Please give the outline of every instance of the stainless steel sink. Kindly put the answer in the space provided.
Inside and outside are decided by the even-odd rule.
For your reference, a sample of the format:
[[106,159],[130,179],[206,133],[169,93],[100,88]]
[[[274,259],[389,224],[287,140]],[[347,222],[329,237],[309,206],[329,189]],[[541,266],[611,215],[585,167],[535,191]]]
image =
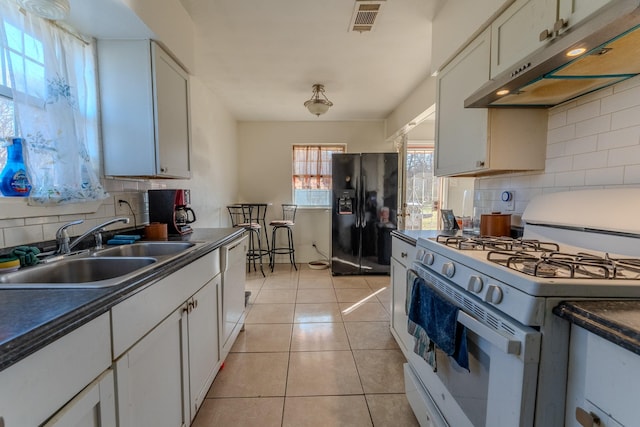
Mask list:
[[27,288],[104,287],[116,285],[121,282],[121,278],[131,273],[136,272],[157,262],[155,258],[147,257],[84,257],[86,258],[69,259],[42,265],[21,269],[17,271],[0,275],[0,288],[8,289]]
[[142,242],[128,245],[122,245],[101,250],[93,254],[94,257],[153,257],[172,256],[184,251],[194,246],[194,243],[186,242]]

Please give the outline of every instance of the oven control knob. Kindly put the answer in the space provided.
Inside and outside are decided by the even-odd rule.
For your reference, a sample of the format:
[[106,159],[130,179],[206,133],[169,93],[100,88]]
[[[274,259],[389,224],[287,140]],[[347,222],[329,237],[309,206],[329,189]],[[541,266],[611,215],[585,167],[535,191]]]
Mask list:
[[422,259],[423,259],[424,264],[429,265],[433,265],[434,261],[434,257],[433,253],[429,252],[425,252]]
[[484,298],[485,301],[494,304],[498,304],[502,301],[503,297],[503,293],[501,289],[501,288],[496,285],[489,285],[487,289],[487,291]]
[[455,273],[455,267],[454,263],[450,262],[448,262],[442,265],[442,274],[443,274],[449,278],[453,277]]
[[470,292],[476,293],[480,293],[482,291],[483,287],[483,281],[481,277],[479,276],[471,276],[468,283],[467,288]]
[[422,260],[423,256],[425,251],[423,249],[419,249],[416,254],[416,259],[418,260]]

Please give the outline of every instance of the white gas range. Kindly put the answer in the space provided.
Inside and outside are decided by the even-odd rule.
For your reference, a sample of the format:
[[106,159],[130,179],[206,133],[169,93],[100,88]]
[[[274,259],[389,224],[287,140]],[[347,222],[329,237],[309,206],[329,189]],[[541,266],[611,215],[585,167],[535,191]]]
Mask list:
[[408,398],[422,425],[445,426],[562,426],[564,422],[564,406],[570,326],[552,314],[552,310],[559,302],[569,299],[612,298],[640,298],[640,221],[634,220],[640,209],[640,189],[616,189],[612,190],[589,190],[543,195],[531,201],[522,217],[525,224],[523,239],[481,238],[473,236],[441,236],[431,239],[417,239],[417,255],[411,268],[430,286],[459,308],[458,323],[466,327],[470,364],[469,371],[462,369],[442,352],[437,352],[438,367],[436,372],[419,355],[410,355],[405,371]]

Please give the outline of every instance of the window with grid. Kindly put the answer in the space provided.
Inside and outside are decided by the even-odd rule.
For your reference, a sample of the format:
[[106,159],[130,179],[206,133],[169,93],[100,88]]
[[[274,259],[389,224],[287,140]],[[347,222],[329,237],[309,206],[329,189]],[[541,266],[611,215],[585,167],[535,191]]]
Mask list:
[[335,153],[342,153],[346,152],[346,146],[342,145],[293,145],[293,170],[292,177],[293,197],[294,203],[299,206],[316,207],[326,207],[331,206],[332,176],[332,155]]

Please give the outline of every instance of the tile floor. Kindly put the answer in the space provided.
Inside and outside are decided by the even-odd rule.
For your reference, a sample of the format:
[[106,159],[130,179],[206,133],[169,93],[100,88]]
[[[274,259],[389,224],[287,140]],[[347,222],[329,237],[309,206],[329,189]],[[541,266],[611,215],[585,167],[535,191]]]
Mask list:
[[418,425],[405,397],[402,368],[404,357],[389,331],[390,288],[388,276],[364,276],[332,277],[329,270],[313,270],[302,264],[297,272],[290,265],[278,264],[272,274],[265,269],[266,278],[254,273],[248,274],[246,288],[252,292],[245,324],[222,369],[218,374],[194,423],[194,427],[215,427],[284,426],[289,427],[376,426],[410,427]]

